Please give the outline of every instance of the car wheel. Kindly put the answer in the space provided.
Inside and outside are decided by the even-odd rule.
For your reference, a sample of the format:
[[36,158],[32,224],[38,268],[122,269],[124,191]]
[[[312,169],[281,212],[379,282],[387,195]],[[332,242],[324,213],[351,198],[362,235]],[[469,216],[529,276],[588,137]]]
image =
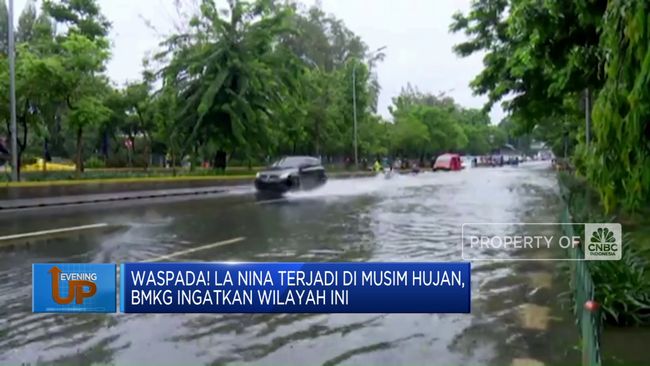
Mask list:
[[290,176],[287,182],[290,189],[296,189],[300,188],[300,178],[296,176]]

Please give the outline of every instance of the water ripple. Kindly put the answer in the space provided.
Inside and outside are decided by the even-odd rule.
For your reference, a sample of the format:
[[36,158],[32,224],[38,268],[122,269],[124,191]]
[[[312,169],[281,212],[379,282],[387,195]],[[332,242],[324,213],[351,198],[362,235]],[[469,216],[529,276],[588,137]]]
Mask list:
[[[288,365],[391,364],[460,364],[509,363],[511,355],[524,353],[527,335],[517,328],[517,306],[529,300],[531,290],[519,276],[535,267],[516,267],[503,262],[480,261],[472,263],[472,314],[124,314],[104,315],[82,314],[31,314],[31,262],[118,262],[144,260],[243,235],[247,239],[234,245],[197,252],[178,260],[230,261],[460,261],[461,225],[466,222],[553,221],[557,206],[554,178],[545,176],[541,170],[522,168],[471,169],[454,173],[426,173],[415,176],[400,176],[387,180],[380,177],[332,181],[317,191],[289,195],[285,201],[256,206],[246,195],[171,203],[88,214],[84,219],[123,225],[124,229],[111,233],[71,236],[8,252],[0,258],[0,313],[0,364],[39,363],[89,364],[94,363],[139,364],[284,364]],[[74,221],[75,217],[60,216],[47,225]],[[17,222],[9,226],[19,229]]]

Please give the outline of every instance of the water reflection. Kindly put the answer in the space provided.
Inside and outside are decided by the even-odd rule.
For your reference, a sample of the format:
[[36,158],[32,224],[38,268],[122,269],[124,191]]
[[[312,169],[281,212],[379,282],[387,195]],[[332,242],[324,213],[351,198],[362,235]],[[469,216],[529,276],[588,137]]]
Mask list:
[[262,204],[251,195],[106,209],[67,213],[24,221],[11,220],[13,229],[23,231],[44,225],[60,227],[81,217],[83,222],[107,222],[124,227],[118,231],[67,237],[6,252],[0,259],[0,296],[5,307],[0,308],[0,363],[55,362],[70,364],[105,363],[130,364],[153,363],[178,364],[273,364],[317,365],[358,364],[509,364],[514,356],[528,356],[550,363],[571,360],[563,351],[577,340],[571,316],[556,319],[545,332],[521,328],[521,305],[532,302],[552,304],[556,288],[536,288],[528,275],[554,272],[556,268],[498,262],[477,262],[473,264],[473,314],[172,314],[56,315],[31,313],[31,262],[117,262],[142,260],[243,235],[247,239],[237,244],[195,252],[177,260],[240,261],[460,261],[461,223],[466,222],[555,221],[558,213],[554,177],[541,169],[522,167],[517,168],[473,169],[455,173],[429,173],[392,179],[374,178],[332,181],[314,192],[291,194],[283,201]]

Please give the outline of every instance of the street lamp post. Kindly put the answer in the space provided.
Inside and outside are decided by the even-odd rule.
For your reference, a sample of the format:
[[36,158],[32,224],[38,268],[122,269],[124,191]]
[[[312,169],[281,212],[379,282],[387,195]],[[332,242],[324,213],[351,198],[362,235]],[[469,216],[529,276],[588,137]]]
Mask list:
[[[357,66],[356,59],[353,64],[352,71],[352,86],[353,108],[353,135],[354,158],[355,168],[358,169],[358,143],[357,120],[356,95],[356,64]],[[371,56],[376,54],[385,49],[387,46],[383,46],[370,53]]]
[[9,50],[8,50],[10,82],[10,122],[12,169],[11,168],[12,181],[18,181],[18,158],[17,153],[16,120],[16,107],[15,84],[15,53],[14,34],[13,11],[13,0],[8,0],[8,44]]

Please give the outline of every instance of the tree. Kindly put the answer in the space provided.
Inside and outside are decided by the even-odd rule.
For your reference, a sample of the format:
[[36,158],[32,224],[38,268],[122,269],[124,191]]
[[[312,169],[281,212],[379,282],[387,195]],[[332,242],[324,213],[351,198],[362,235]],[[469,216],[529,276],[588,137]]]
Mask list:
[[[579,174],[585,175],[600,193],[606,211],[611,212],[619,205],[625,210],[638,211],[650,201],[650,181],[647,110],[643,101],[647,100],[647,34],[639,29],[646,29],[648,5],[645,1],[568,0],[534,1],[481,0],[474,2],[469,15],[456,14],[451,31],[463,31],[470,39],[454,47],[457,53],[464,56],[481,51],[487,52],[484,61],[486,67],[471,83],[476,93],[488,95],[489,104],[514,96],[504,104],[512,116],[512,122],[521,126],[517,133],[531,133],[546,140],[558,155],[571,155]],[[588,145],[582,116],[585,105],[581,100],[597,95],[593,110],[592,139]]]
[[[103,97],[109,89],[107,80],[101,74],[109,57],[109,45],[106,38],[111,25],[105,18],[95,0],[44,0],[43,5],[43,11],[57,23],[65,25],[65,32],[57,36],[55,41],[51,46],[52,51],[64,66],[64,71],[61,75],[61,81],[55,88],[60,99],[65,105],[64,117],[68,127],[76,138],[75,158],[77,176],[83,171],[83,134],[85,129],[91,126],[99,126],[104,121],[110,118],[112,111],[102,104]],[[48,22],[45,18],[41,18],[36,21],[38,25],[37,31],[47,31]]]
[[427,129],[428,143],[425,149],[421,150],[419,157],[422,161],[427,157],[450,151],[462,151],[467,147],[468,139],[462,123],[481,124],[481,120],[474,121],[464,109],[456,104],[453,99],[441,93],[436,96],[429,93],[423,93],[409,84],[402,91],[399,96],[393,99],[393,105],[390,109],[397,127],[402,119],[415,119],[421,122]]
[[16,43],[28,43],[34,39],[35,35],[35,27],[37,19],[37,13],[35,4],[35,0],[28,0],[18,20],[18,27],[16,37]]
[[63,24],[67,27],[68,31],[67,35],[75,34],[84,36],[92,41],[99,40],[104,40],[107,36],[111,25],[104,16],[96,0],[43,0],[43,10],[57,22]]
[[[126,107],[127,118],[134,121],[132,124],[135,128],[131,130],[142,135],[145,143],[144,150],[145,170],[149,165],[151,152],[152,138],[151,134],[154,127],[153,112],[151,106],[151,86],[146,78],[139,82],[129,83],[126,87],[123,94],[124,104]],[[133,137],[131,135],[132,147],[135,151],[135,145]]]
[[[62,65],[57,57],[45,51],[42,45],[52,41],[51,34],[47,35],[47,30],[41,22],[39,22],[34,4],[30,0],[19,17],[18,28],[16,34],[16,86],[17,156],[18,164],[16,168],[19,178],[22,157],[28,146],[31,137],[30,133],[35,131],[39,141],[47,141],[48,132],[47,123],[51,120],[55,103],[58,97],[57,92],[63,70]],[[4,107],[9,105],[8,87],[1,89],[5,92],[0,97],[3,106],[0,110],[0,116],[5,122],[7,131],[10,132],[9,123],[9,110]],[[2,63],[0,73],[7,76],[1,78],[8,81],[8,64]],[[43,155],[48,155],[46,150]]]
[[108,57],[108,53],[102,41],[94,41],[81,35],[71,34],[61,42],[62,61],[66,66],[61,87],[62,95],[68,109],[68,122],[76,138],[76,168],[77,174],[83,171],[83,130],[87,127],[99,124],[110,117],[112,111],[101,104],[101,96],[107,91],[107,81],[103,78],[96,76],[95,73],[102,68]]
[[650,37],[647,31],[650,6],[647,1],[624,1],[616,0],[609,2],[604,19],[602,41],[603,47],[607,52],[606,81],[598,96],[594,109],[593,122],[594,139],[591,146],[580,148],[580,158],[586,162],[585,166],[586,174],[599,190],[606,209],[610,212],[619,205],[630,211],[638,211],[647,206],[650,201],[650,95],[648,88],[648,81],[650,77]]
[[222,150],[232,152],[236,146],[254,145],[263,146],[268,144],[269,127],[280,107],[292,97],[289,91],[296,86],[301,67],[299,62],[277,42],[280,36],[290,32],[286,25],[292,10],[269,1],[258,1],[251,3],[235,0],[229,1],[228,18],[223,17],[213,1],[204,0],[201,7],[201,15],[192,19],[192,33],[173,36],[166,43],[168,50],[158,57],[172,56],[171,63],[162,71],[167,86],[179,92],[177,99],[183,107],[178,113],[178,122],[192,129],[183,148],[194,152],[202,138],[212,138],[220,144]]
[[176,123],[177,112],[180,108],[177,101],[177,95],[175,91],[169,88],[163,88],[159,94],[152,100],[153,113],[153,117],[156,128],[156,139],[165,143],[169,160],[168,162],[171,166],[173,170],[173,174],[176,175],[176,167],[178,159],[181,154],[188,130],[185,125]]
[[568,94],[581,92],[586,88],[597,89],[602,83],[602,52],[598,46],[599,40],[600,19],[607,4],[606,0],[592,1],[554,0],[541,3],[533,0],[516,1],[498,0],[479,0],[474,2],[468,16],[458,13],[454,15],[454,21],[450,28],[454,32],[463,31],[470,39],[455,46],[454,50],[461,56],[467,56],[477,52],[486,52],[484,59],[485,69],[470,83],[476,93],[488,95],[487,108],[511,95],[511,99],[504,103],[506,110],[522,116],[521,121],[527,123],[528,130],[532,130],[538,118],[552,113],[564,114],[564,99]]
[[73,107],[69,108],[68,123],[70,127],[76,133],[76,158],[77,174],[83,171],[84,167],[83,152],[83,133],[84,129],[94,125],[99,125],[110,117],[111,110],[104,106],[99,98],[88,96],[83,96],[76,101]]
[[[370,60],[367,54],[368,46],[340,20],[333,16],[325,14],[320,7],[313,6],[303,11],[298,11],[299,6],[295,5],[290,21],[296,31],[283,36],[281,41],[310,69],[301,80],[305,80],[300,95],[306,115],[302,116],[304,129],[312,146],[308,150],[317,154],[338,155],[351,155],[353,143],[352,69],[355,68],[357,100],[357,117],[359,128],[359,136],[372,136],[378,120],[371,117],[376,111],[377,95],[380,87],[371,72],[372,65],[382,59],[381,53]],[[359,151],[363,155],[367,145],[360,138],[359,143]]]
[[414,115],[407,115],[397,121],[396,122],[391,135],[393,144],[392,148],[395,153],[402,156],[420,156],[430,149],[430,141],[429,132],[427,126]]
[[5,0],[0,0],[0,57],[8,57],[8,49],[9,51],[8,42],[8,35],[9,31],[8,24],[8,9]]

